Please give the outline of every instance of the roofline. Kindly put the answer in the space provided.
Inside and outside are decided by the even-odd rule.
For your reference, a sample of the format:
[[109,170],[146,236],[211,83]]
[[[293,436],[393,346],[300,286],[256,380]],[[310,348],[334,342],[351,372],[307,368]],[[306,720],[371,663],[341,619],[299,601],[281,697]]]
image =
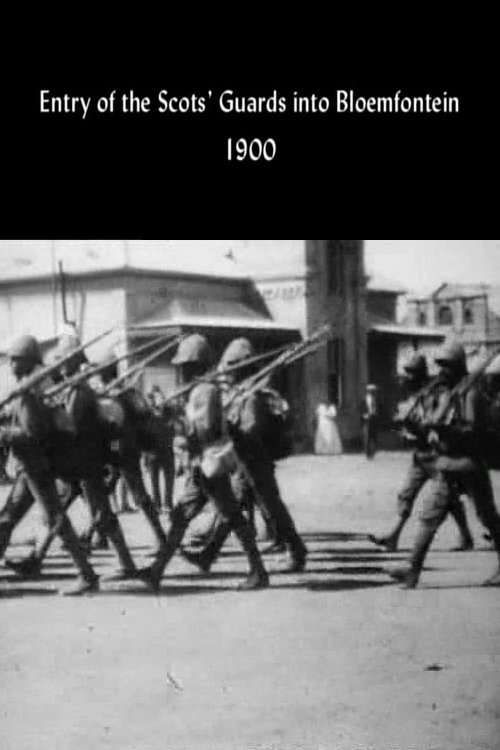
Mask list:
[[234,328],[260,331],[264,333],[270,332],[287,333],[293,333],[300,332],[298,327],[294,326],[284,326],[268,319],[262,320],[258,319],[228,318],[219,318],[207,316],[206,317],[196,316],[180,316],[168,321],[149,322],[137,323],[128,329],[134,334],[138,333],[153,332],[159,329],[167,328],[197,327],[220,328]]
[[[226,276],[215,274],[190,272],[171,270],[150,269],[125,264],[114,268],[93,269],[85,271],[71,272],[63,271],[67,280],[88,278],[103,279],[118,276],[148,276],[156,278],[170,278],[192,280],[208,280],[223,283],[230,281],[240,284],[247,284],[253,280],[248,276]],[[53,283],[58,274],[50,273],[44,273],[36,275],[0,278],[0,287],[27,285],[49,282]]]
[[405,326],[394,324],[382,324],[372,323],[369,327],[369,333],[373,333],[391,335],[398,335],[407,338],[419,338],[438,339],[442,340],[446,338],[447,332],[433,329],[431,330],[419,327]]
[[249,278],[255,283],[259,283],[277,281],[289,282],[296,281],[307,281],[320,275],[318,272],[305,271],[302,273],[296,273],[296,272],[288,274],[278,273],[272,273],[268,275],[253,275]]
[[377,293],[390,294],[396,296],[403,295],[407,294],[407,290],[402,288],[398,289],[390,289],[383,286],[370,287],[367,283],[366,288],[367,294],[373,293]]
[[483,293],[463,294],[455,294],[452,296],[446,297],[436,297],[432,296],[426,297],[418,297],[408,296],[408,303],[419,303],[436,302],[438,303],[451,302],[459,300],[472,300],[488,298],[488,291],[481,292]]
[[[468,284],[464,283],[447,281],[441,283],[434,291],[429,294],[429,297],[433,298],[438,296],[446,287],[474,287],[482,292],[477,291],[474,296],[481,297],[488,293],[488,291],[491,287],[491,285],[480,282]],[[457,298],[466,297],[469,295],[459,294],[455,294],[450,298]]]
[[[383,292],[398,295],[408,294],[408,289],[402,285],[395,281],[389,280],[385,281],[376,276],[378,274],[370,273],[364,273],[364,285],[368,293],[369,292]],[[374,286],[370,286],[371,282],[373,282]]]

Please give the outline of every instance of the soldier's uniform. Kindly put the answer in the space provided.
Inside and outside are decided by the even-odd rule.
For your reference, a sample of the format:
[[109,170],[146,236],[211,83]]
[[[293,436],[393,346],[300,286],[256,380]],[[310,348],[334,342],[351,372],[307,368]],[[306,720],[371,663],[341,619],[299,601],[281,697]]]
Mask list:
[[[296,529],[294,522],[281,496],[275,474],[275,462],[270,454],[271,445],[268,431],[269,417],[267,401],[263,392],[256,391],[243,398],[237,397],[234,404],[229,407],[228,424],[239,459],[237,467],[232,476],[233,489],[241,505],[249,505],[248,495],[252,495],[260,509],[276,530],[277,539],[285,545],[291,555],[290,572],[300,572],[304,567],[307,554],[306,548]],[[206,572],[215,561],[231,530],[228,519],[219,518],[209,543],[201,553],[184,553],[185,557]],[[236,364],[253,355],[253,350],[249,341],[245,339],[235,339],[228,346],[222,357],[220,368],[224,368]],[[227,400],[231,405],[231,389],[227,394]]]
[[[86,381],[82,381],[66,391],[65,409],[75,433],[74,455],[77,459],[75,473],[85,497],[89,504],[96,530],[102,538],[108,537],[117,551],[121,566],[119,575],[123,578],[134,577],[135,567],[117,518],[112,510],[109,496],[104,483],[104,469],[106,457],[106,437],[99,417],[97,396]],[[71,376],[77,370],[78,362],[66,364],[66,377]],[[70,353],[72,344],[67,345],[63,344],[60,351],[62,356]]]
[[[116,467],[120,473],[127,489],[131,494],[136,504],[143,512],[150,526],[157,541],[158,549],[162,549],[166,543],[166,536],[161,523],[158,512],[145,487],[141,467],[141,455],[144,449],[141,443],[141,430],[144,416],[137,414],[137,403],[142,401],[142,396],[132,389],[126,389],[115,393],[111,392],[104,399],[100,399],[101,421],[108,422],[106,414],[111,406],[111,412],[118,408],[120,412],[120,423],[116,430],[115,441],[118,445],[113,458]],[[117,377],[117,365],[111,354],[108,354],[105,361],[109,364],[101,373],[102,382],[107,385]]]
[[[397,506],[398,520],[393,528],[388,534],[381,536],[369,534],[368,538],[377,545],[385,547],[389,551],[396,551],[401,533],[412,512],[415,501],[423,487],[433,477],[427,461],[429,446],[421,431],[425,417],[434,406],[438,391],[438,386],[425,390],[429,383],[427,363],[423,354],[415,354],[404,367],[408,381],[408,386],[416,391],[400,406],[403,413],[399,414],[405,425],[405,435],[414,447],[410,465],[403,486],[397,495]],[[473,540],[467,522],[465,511],[460,498],[460,483],[455,483],[454,492],[450,501],[449,510],[460,530],[460,541],[455,549],[463,551],[473,549]],[[412,415],[410,420],[404,415]]]
[[[250,569],[249,575],[239,588],[252,589],[268,586],[268,579],[252,532],[231,490],[230,471],[233,467],[230,448],[225,435],[221,395],[217,385],[208,382],[195,385],[191,391],[185,409],[186,422],[188,426],[188,441],[190,460],[185,482],[184,491],[173,510],[166,548],[160,551],[151,567],[143,569],[142,574],[158,589],[165,568],[181,543],[188,525],[202,511],[209,499],[213,502],[239,540],[246,554]],[[207,369],[211,354],[205,337],[195,334],[182,341],[172,363],[185,368],[192,367],[191,381],[193,375],[201,375]]]
[[[420,520],[420,524],[408,566],[389,571],[392,577],[402,582],[406,588],[413,588],[417,585],[427,552],[438,529],[445,519],[457,490],[457,482],[472,499],[479,519],[491,535],[499,558],[499,568],[497,573],[485,583],[497,585],[500,581],[500,517],[496,509],[488,469],[482,454],[482,444],[485,423],[484,402],[481,390],[474,384],[464,394],[453,399],[451,407],[452,419],[441,432],[438,425],[435,433],[430,432],[428,443],[436,449],[434,459],[428,463],[432,475],[432,491],[425,500]],[[447,405],[454,385],[466,374],[465,353],[460,344],[451,343],[444,346],[436,361],[451,373],[446,387],[441,390],[436,405],[435,414],[442,413],[443,405]],[[429,421],[432,425],[432,414]]]
[[[1,442],[10,446],[15,457],[19,463],[19,469],[10,500],[11,520],[16,517],[16,509],[24,509],[32,504],[33,499],[40,501],[50,525],[54,525],[64,514],[52,474],[50,454],[51,442],[54,436],[54,428],[50,412],[43,402],[39,392],[32,388],[15,402],[13,424],[1,431]],[[98,589],[98,578],[79,544],[77,536],[68,518],[64,516],[60,525],[59,534],[73,559],[80,573],[81,580],[77,588],[64,593],[81,594]],[[41,357],[37,340],[30,336],[24,336],[15,343],[8,354],[16,367],[16,361],[22,360],[27,367],[25,374],[32,372],[37,364],[41,364]]]

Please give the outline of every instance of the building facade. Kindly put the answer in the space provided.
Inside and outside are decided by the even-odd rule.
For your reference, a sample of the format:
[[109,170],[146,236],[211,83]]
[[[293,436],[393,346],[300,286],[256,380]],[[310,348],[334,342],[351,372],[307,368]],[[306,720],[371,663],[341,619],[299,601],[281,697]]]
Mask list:
[[[162,334],[200,330],[206,333],[218,355],[231,338],[241,335],[251,338],[258,353],[309,335],[326,322],[332,327],[327,345],[283,373],[278,383],[293,405],[297,450],[312,449],[316,408],[323,400],[337,403],[340,429],[346,446],[360,441],[360,402],[367,380],[367,322],[363,240],[270,240],[168,241],[57,241],[23,242],[13,249],[17,262],[0,275],[0,353],[15,336],[30,332],[49,345],[67,323],[74,323],[84,341],[113,325],[119,326],[111,339],[103,340],[89,350],[90,359],[98,359],[112,342],[117,353],[131,352],[137,345]],[[176,385],[169,354],[144,370],[143,387],[156,383],[168,392]],[[5,391],[9,386],[6,362],[0,360],[0,388]]]
[[302,363],[302,372],[295,368],[291,390],[296,392],[295,403],[300,404],[299,427],[299,442],[306,449],[311,449],[317,405],[326,401],[337,404],[339,429],[346,445],[358,443],[360,438],[361,414],[360,396],[366,384],[367,319],[363,240],[243,240],[232,250],[236,260],[252,279],[274,321],[294,325],[304,338],[326,322],[332,327],[327,345]]
[[427,326],[418,326],[407,321],[402,322],[398,320],[399,299],[405,294],[405,289],[380,278],[369,278],[367,284],[368,338],[367,359],[369,380],[377,385],[382,408],[383,428],[380,443],[382,447],[389,448],[400,447],[401,443],[399,436],[393,429],[391,419],[403,394],[400,386],[405,365],[417,351],[425,355],[432,371],[433,365],[433,357],[446,336],[441,330]]
[[408,300],[407,322],[418,327],[431,326],[448,336],[456,336],[463,341],[467,351],[472,355],[479,351],[485,351],[500,345],[500,290],[485,284],[457,284],[443,283],[430,295],[423,297],[410,296]]

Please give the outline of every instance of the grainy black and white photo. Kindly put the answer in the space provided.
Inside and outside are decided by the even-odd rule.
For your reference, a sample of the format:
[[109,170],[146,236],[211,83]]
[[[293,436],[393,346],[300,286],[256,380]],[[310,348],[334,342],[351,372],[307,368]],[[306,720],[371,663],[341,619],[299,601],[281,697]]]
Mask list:
[[500,733],[500,240],[56,240],[0,240],[0,747],[7,750],[498,750]]

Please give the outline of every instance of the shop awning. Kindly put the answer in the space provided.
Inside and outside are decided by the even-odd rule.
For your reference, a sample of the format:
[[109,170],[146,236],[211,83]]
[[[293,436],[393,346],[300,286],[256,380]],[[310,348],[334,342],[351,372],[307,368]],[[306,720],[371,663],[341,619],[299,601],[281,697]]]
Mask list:
[[247,304],[237,300],[181,298],[174,299],[145,319],[131,327],[134,332],[153,332],[160,329],[173,327],[240,329],[293,334],[299,332],[296,327],[279,323]]
[[446,334],[433,328],[420,326],[416,326],[400,325],[396,323],[371,323],[369,330],[370,332],[379,333],[404,339],[413,338],[420,338],[430,340],[441,341],[445,339]]

